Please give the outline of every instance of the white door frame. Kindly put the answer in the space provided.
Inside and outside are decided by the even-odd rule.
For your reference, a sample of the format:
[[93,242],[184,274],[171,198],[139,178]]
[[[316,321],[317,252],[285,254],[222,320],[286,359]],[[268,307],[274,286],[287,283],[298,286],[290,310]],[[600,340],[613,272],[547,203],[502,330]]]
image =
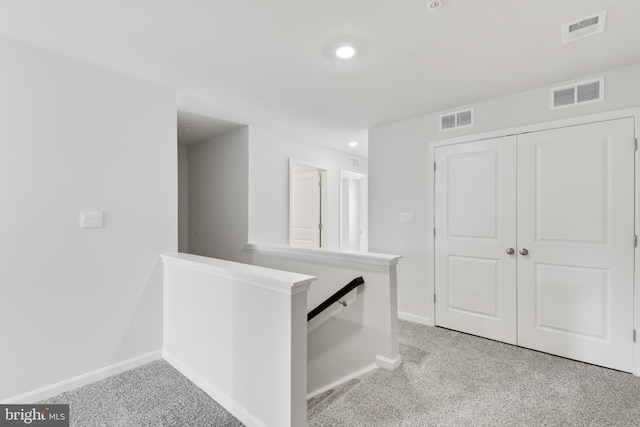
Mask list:
[[361,223],[362,233],[360,237],[360,251],[364,252],[368,252],[368,190],[367,175],[355,172],[345,170],[341,170],[340,177],[340,219],[339,242],[339,248],[343,250],[343,225],[342,216],[344,207],[343,204],[343,180],[348,179],[355,179],[360,180],[361,184],[360,210],[361,214]]
[[[428,142],[427,147],[427,163],[428,167],[427,198],[431,208],[427,210],[427,234],[427,269],[429,273],[426,278],[427,294],[431,296],[435,295],[435,270],[434,266],[435,244],[433,233],[435,226],[434,208],[435,204],[435,190],[434,186],[435,180],[434,166],[435,152],[436,147],[463,143],[505,136],[572,126],[627,117],[635,118],[634,126],[636,139],[640,137],[640,108],[633,108],[548,122],[459,137]],[[640,269],[640,251],[636,249],[634,257],[635,261],[634,286],[634,324],[629,333],[633,330],[640,331]],[[635,233],[640,235],[640,172],[638,168],[638,151],[635,151]],[[638,337],[634,345],[633,375],[640,376],[640,332],[638,332]],[[435,326],[435,306],[433,296],[426,301],[428,316],[425,323],[431,326]]]

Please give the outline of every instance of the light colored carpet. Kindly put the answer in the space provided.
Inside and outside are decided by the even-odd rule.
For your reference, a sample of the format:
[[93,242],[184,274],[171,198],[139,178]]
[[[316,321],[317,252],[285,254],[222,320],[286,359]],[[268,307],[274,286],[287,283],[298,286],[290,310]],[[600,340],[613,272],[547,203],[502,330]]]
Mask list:
[[[440,328],[434,328],[400,321],[400,340],[403,365],[393,372],[380,369],[360,381],[355,380],[308,401],[309,427],[459,426],[640,426],[640,379],[629,374],[577,362]],[[165,361],[158,361],[57,396],[42,403],[70,403],[71,426],[86,427],[110,426],[117,427],[165,426],[202,427],[242,426],[243,425]]]
[[357,379],[353,379],[333,389],[327,391],[315,397],[307,400],[307,410],[308,418],[311,419],[321,413],[339,399],[361,381]]
[[206,394],[165,361],[159,360],[60,395],[39,403],[70,404],[70,426],[77,427],[228,427],[244,426],[239,421],[225,410]]
[[406,322],[400,322],[400,337],[403,366],[392,372],[380,369],[326,406],[324,410],[310,418],[309,427],[332,426],[600,426],[640,426],[640,379],[629,374],[565,359],[440,328],[433,328]]

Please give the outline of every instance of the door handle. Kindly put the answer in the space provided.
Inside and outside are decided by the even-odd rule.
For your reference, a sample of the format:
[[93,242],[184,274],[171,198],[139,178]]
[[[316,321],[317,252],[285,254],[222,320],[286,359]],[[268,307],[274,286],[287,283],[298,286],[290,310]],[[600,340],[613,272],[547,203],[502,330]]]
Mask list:
[[508,248],[506,251],[507,254],[511,255],[515,253],[515,250],[512,248]]
[[526,248],[522,248],[519,252],[520,254],[524,256],[529,254],[529,252]]

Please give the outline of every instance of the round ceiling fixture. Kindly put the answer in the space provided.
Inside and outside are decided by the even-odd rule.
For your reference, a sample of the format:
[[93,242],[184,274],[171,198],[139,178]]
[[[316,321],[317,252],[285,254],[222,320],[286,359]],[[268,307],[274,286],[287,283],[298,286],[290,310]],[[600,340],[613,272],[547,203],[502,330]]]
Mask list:
[[358,146],[358,142],[356,141],[352,141],[348,142],[348,145],[351,147],[356,147]]
[[367,53],[367,43],[357,36],[347,34],[335,37],[323,44],[322,49],[323,55],[329,60],[345,64],[346,63],[350,64],[354,61],[359,61],[366,57]]
[[347,59],[352,58],[355,54],[356,53],[355,48],[349,45],[345,45],[338,47],[335,52],[336,56],[339,58],[343,59]]

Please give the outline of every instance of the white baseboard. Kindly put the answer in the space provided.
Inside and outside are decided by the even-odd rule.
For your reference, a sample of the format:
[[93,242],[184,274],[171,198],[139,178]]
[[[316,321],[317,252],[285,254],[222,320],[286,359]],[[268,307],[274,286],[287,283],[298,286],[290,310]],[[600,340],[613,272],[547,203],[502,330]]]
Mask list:
[[162,354],[163,358],[183,375],[199,387],[214,400],[245,425],[252,427],[268,427],[264,423],[256,417],[243,406],[236,402],[236,400],[220,390],[203,377],[197,373],[186,364],[170,354],[165,350]]
[[398,311],[398,317],[399,319],[412,322],[429,326],[434,326],[434,323],[427,317],[420,316],[412,314],[406,312]]
[[362,369],[345,376],[329,384],[311,392],[307,394],[307,399],[312,398],[332,389],[341,385],[353,379],[361,377],[366,374],[378,368],[378,364],[372,364]]
[[0,404],[32,403],[52,397],[64,392],[72,390],[77,388],[106,378],[151,362],[161,359],[161,350],[157,350],[114,364],[56,383],[3,400]]
[[376,358],[376,363],[377,367],[382,368],[388,370],[394,370],[398,368],[402,363],[402,359],[401,355],[396,356],[395,358],[391,359],[378,355]]

